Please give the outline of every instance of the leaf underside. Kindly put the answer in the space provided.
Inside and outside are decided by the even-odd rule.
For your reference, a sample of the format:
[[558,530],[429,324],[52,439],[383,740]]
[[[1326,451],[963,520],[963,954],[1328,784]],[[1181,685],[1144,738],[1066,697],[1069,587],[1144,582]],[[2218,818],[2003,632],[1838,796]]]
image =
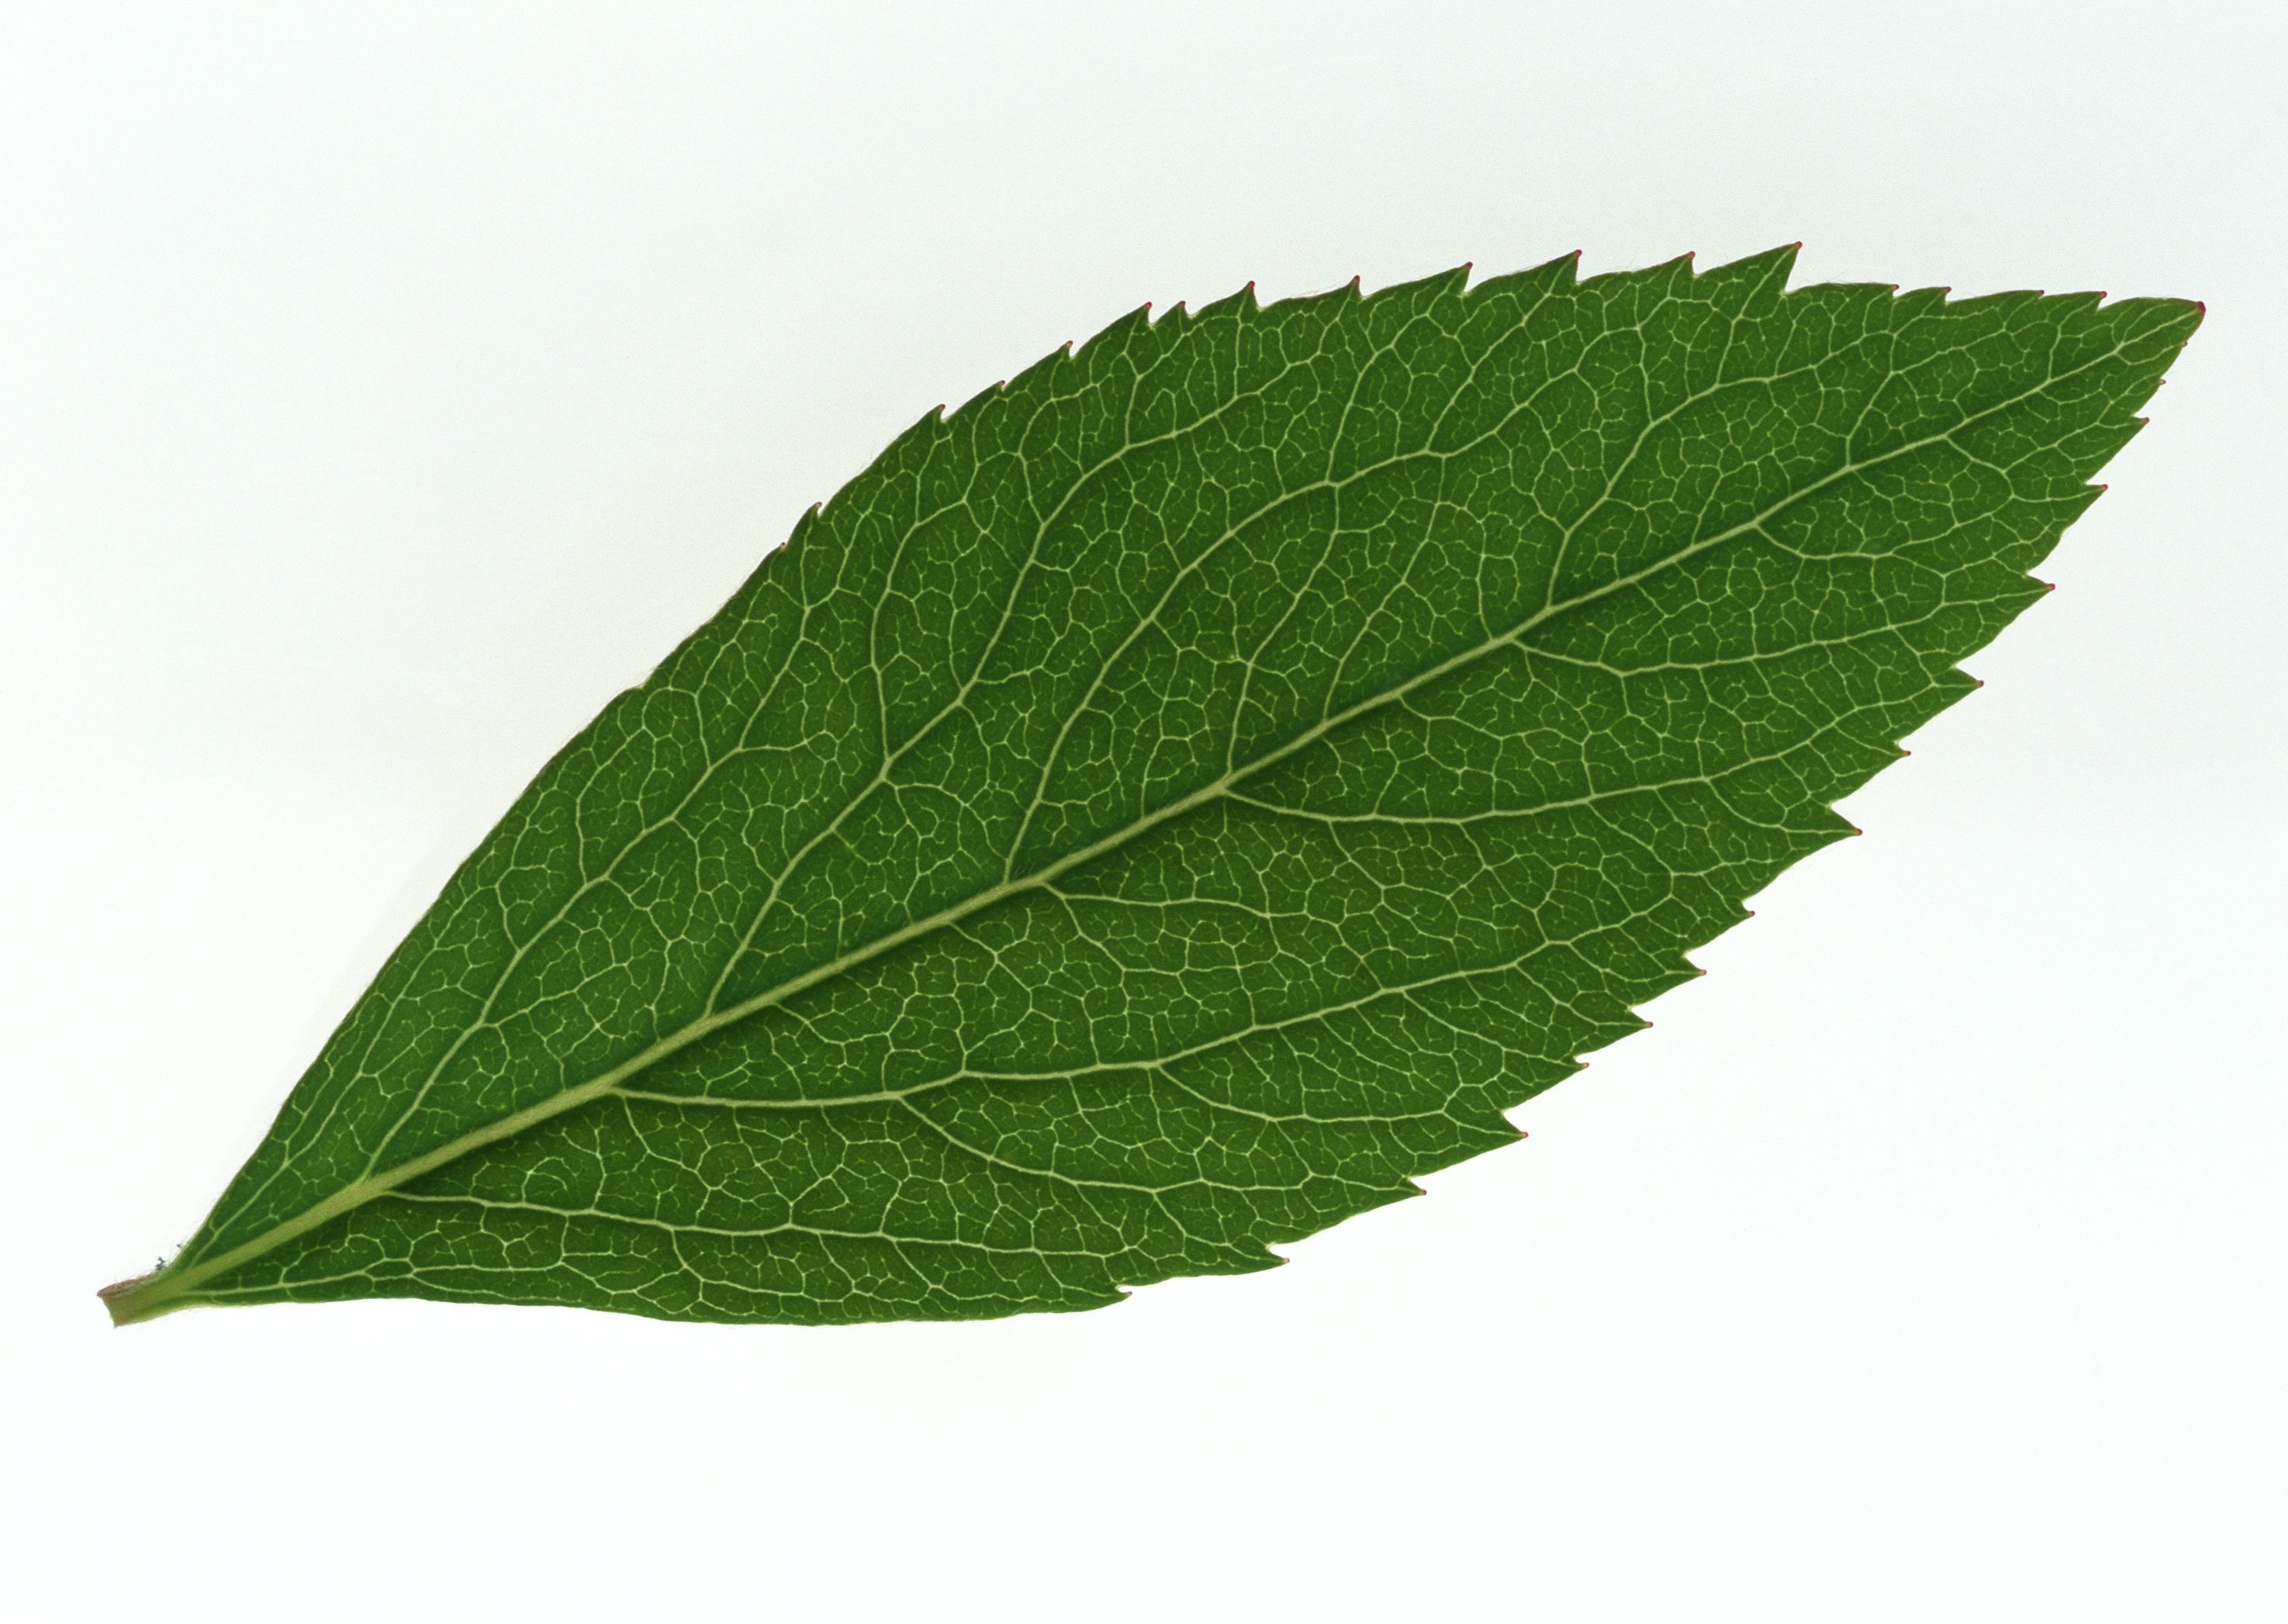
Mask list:
[[1133,314],[946,416],[929,414],[770,554],[724,609],[549,762],[358,1001],[196,1236],[168,1269],[108,1294],[122,1321],[187,1304],[394,1296],[587,1306],[685,1319],[835,1322],[1093,1308],[1161,1278],[1264,1269],[1275,1246],[1413,1192],[1411,1179],[1517,1137],[1503,1114],[1641,1023],[1633,1008],[1692,975],[1684,955],[1743,917],[1742,899],[1848,828],[1831,809],[1972,684],[1956,667],[2042,591],[2031,578],[2200,317],[2189,303],[1827,285],[1785,292],[1791,248],[1695,274],[1689,261],[1579,281],[1571,258],[1466,289],[1466,269],[1381,291]]

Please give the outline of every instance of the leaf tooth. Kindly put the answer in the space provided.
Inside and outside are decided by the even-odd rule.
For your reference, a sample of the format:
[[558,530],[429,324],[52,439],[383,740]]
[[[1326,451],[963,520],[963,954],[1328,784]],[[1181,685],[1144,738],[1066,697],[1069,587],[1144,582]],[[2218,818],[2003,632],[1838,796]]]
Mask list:
[[1254,284],[1251,282],[1246,287],[1202,306],[1191,314],[1192,321],[1204,323],[1223,319],[1233,319],[1254,313],[1259,307],[1254,304],[1252,291]]
[[1541,265],[1523,271],[1490,276],[1466,289],[1462,297],[1470,299],[1499,296],[1546,280],[1552,291],[1562,291],[1577,287],[1582,250],[1577,249]]
[[1100,346],[1132,338],[1139,333],[1150,330],[1153,326],[1153,302],[1148,300],[1116,319],[1079,344],[1073,355],[1076,360],[1092,360]]

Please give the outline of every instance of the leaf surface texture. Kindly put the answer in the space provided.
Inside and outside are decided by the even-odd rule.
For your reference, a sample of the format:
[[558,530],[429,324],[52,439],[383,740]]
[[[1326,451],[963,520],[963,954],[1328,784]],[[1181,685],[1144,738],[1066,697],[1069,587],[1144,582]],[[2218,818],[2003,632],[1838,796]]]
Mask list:
[[2044,590],[2031,578],[2199,318],[2182,301],[1786,286],[1791,249],[1696,273],[1688,261],[1581,281],[1570,259],[1467,288],[1464,271],[1380,291],[1135,315],[904,435],[772,553],[719,614],[557,755],[457,874],[294,1089],[267,1137],[174,1264],[112,1295],[122,1319],[182,1304],[393,1296],[589,1306],[691,1319],[828,1322],[1093,1308],[1158,1279],[1266,1268],[1271,1247],[1413,1192],[1412,1178],[1515,1138],[1504,1113],[1641,1023],[1632,1009],[1692,975],[1684,954],[1742,918],[1741,900],[1848,828],[1830,807],[1897,756],[1896,741],[1973,686],[1956,667]]

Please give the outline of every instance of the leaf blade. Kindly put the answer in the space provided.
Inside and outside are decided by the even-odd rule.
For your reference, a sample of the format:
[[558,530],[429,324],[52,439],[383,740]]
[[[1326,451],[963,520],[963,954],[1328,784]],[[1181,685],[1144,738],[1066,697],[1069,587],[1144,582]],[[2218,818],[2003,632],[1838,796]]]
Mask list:
[[2180,302],[1784,288],[1791,249],[1696,274],[1686,263],[1576,282],[1569,260],[1464,290],[1462,272],[1378,292],[1133,317],[902,437],[770,557],[726,609],[560,754],[469,861],[322,1052],[252,1161],[144,1303],[391,1295],[582,1303],[678,1317],[823,1320],[1092,1307],[1169,1274],[1267,1267],[1271,1245],[1412,1192],[1412,1177],[1515,1137],[1501,1114],[1638,1023],[1630,1008],[1691,974],[1682,955],[1740,917],[1739,900],[1845,828],[1827,807],[1896,755],[1895,741],[1971,686],[1953,666],[2040,592],[2029,580],[2199,316]]

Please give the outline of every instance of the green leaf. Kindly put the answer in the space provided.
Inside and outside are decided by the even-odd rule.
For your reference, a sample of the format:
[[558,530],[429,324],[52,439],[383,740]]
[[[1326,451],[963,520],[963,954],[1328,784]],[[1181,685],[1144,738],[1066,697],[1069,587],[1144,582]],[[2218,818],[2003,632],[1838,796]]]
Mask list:
[[930,413],[768,556],[726,608],[552,759],[391,958],[291,1094],[266,1140],[172,1265],[106,1294],[121,1322],[187,1304],[394,1296],[592,1306],[677,1319],[827,1322],[1093,1308],[1141,1282],[1270,1266],[1268,1248],[1415,1192],[1411,1179],[1517,1137],[1503,1114],[1641,1023],[1632,1009],[1692,975],[1684,954],[1742,918],[1742,899],[1848,828],[1830,808],[1897,755],[1896,741],[1974,685],[1956,667],[2044,590],[2030,579],[2200,317],[2189,303],[1823,285],[1785,293],[1791,248],[1696,274],[1687,261],[1580,282],[1570,258],[1466,289],[1466,270],[1379,291],[1130,316],[950,414]]

